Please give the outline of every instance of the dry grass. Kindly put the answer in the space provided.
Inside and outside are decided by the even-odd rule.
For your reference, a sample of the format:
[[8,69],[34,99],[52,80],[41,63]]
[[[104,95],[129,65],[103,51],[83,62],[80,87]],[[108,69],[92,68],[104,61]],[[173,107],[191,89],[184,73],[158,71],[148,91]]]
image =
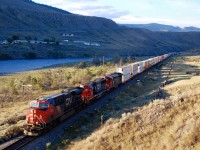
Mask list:
[[[109,62],[105,65],[95,66],[90,63],[84,63],[64,65],[57,67],[43,69],[13,74],[5,75],[0,75],[0,106],[1,110],[0,121],[0,138],[4,137],[8,129],[13,125],[17,126],[21,126],[21,124],[25,123],[24,116],[25,118],[25,111],[29,106],[29,102],[33,99],[46,95],[57,93],[61,91],[61,89],[74,87],[79,85],[81,83],[86,83],[96,78],[112,73],[116,71],[117,64],[113,64],[112,62]],[[133,60],[137,61],[141,60],[146,58],[138,57]],[[24,87],[22,86],[27,84],[32,84],[32,87]]]
[[[52,68],[30,71],[8,75],[0,76],[0,106],[1,110],[0,121],[0,138],[7,139],[8,130],[14,126],[17,128],[21,126],[25,123],[25,111],[29,106],[29,102],[39,96],[47,95],[50,94],[57,93],[62,90],[60,89],[74,87],[79,85],[80,83],[84,83],[88,82],[93,79],[113,72],[116,70],[114,65],[111,64],[107,66],[90,66],[87,68],[77,68],[76,66],[72,66]],[[22,84],[32,84],[32,87],[26,87],[23,89]]]
[[[195,72],[198,72],[200,68],[200,56],[188,56],[182,56],[177,58],[169,78],[170,83],[162,89],[164,97],[164,99],[156,99],[143,107],[137,108],[138,100],[151,98],[155,98],[155,87],[147,89],[144,90],[144,95],[140,97],[142,87],[138,89],[138,96],[135,87],[131,87],[116,98],[115,103],[121,100],[123,104],[132,105],[128,107],[123,105],[124,109],[113,111],[113,104],[106,109],[102,110],[102,112],[111,113],[118,113],[122,115],[119,118],[115,117],[108,120],[103,127],[95,128],[94,131],[84,137],[80,135],[80,137],[70,141],[67,140],[66,145],[66,149],[93,149],[97,150],[124,149],[136,149],[140,150],[147,149],[175,149],[180,150],[184,149],[188,150],[192,149],[196,150],[200,148],[200,136],[199,134],[200,130],[199,125],[200,127],[200,76]],[[163,78],[167,76],[170,64],[168,64],[163,69],[161,73]],[[155,81],[155,86],[162,80],[158,79],[155,79],[153,75],[151,79]],[[89,124],[84,126],[88,128],[93,125]],[[95,126],[94,122],[98,120],[93,119],[92,124]],[[192,74],[186,74],[186,71],[190,71]],[[143,88],[146,85],[141,80]],[[63,146],[59,146],[60,149],[63,149]],[[133,111],[135,107],[138,111]],[[154,84],[148,83],[148,84],[153,86]],[[121,110],[121,113],[117,112]],[[148,82],[150,82],[147,77]]]

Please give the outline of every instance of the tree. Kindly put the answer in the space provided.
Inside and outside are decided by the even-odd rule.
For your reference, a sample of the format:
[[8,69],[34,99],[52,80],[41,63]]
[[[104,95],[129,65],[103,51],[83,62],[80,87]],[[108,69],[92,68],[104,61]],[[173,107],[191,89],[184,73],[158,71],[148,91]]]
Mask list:
[[0,59],[5,60],[12,59],[12,57],[8,54],[0,53]]
[[120,56],[116,53],[115,53],[112,59],[112,60],[114,63],[118,63],[120,59]]
[[56,45],[59,45],[61,43],[58,41],[56,41]]
[[98,57],[96,56],[95,56],[92,61],[93,64],[95,65],[99,65],[100,63],[100,61]]
[[133,61],[131,57],[132,56],[128,56],[127,61],[128,63],[132,63]]
[[14,41],[12,37],[11,37],[7,39],[8,43],[10,43],[10,44]]
[[76,66],[79,68],[85,68],[86,66],[86,62],[81,62]]
[[37,57],[35,52],[27,52],[29,53],[25,53],[24,56],[25,58],[30,59],[35,59]]
[[45,41],[43,42],[46,42],[48,45],[49,43],[50,42],[48,38],[47,38],[43,40]]
[[123,66],[124,62],[123,56],[122,58],[121,56],[120,60],[119,64],[120,62],[120,66]]
[[14,40],[19,40],[19,36],[17,35],[13,35],[12,38]]
[[32,40],[32,37],[31,36],[27,36],[24,38],[28,41]]

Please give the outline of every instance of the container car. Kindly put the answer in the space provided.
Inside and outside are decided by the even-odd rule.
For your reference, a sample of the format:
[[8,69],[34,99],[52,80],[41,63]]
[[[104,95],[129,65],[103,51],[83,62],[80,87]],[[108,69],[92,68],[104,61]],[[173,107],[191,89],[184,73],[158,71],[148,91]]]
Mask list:
[[143,62],[139,62],[138,69],[138,73],[142,73],[144,71]]
[[124,75],[131,74],[132,70],[132,66],[130,65],[125,65],[127,66],[122,66],[117,68],[117,72],[123,74]]
[[122,82],[124,83],[131,79],[131,74],[125,74],[127,75],[122,75]]
[[138,74],[138,69],[139,63],[133,63],[131,64],[132,68],[131,75],[134,76]]

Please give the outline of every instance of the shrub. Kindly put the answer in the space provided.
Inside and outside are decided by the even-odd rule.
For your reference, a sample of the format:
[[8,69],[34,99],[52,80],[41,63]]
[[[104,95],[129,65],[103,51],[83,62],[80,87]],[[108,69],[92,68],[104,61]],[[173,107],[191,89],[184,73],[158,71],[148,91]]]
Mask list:
[[85,57],[89,57],[92,56],[88,53],[85,53],[84,56]]
[[11,127],[6,131],[5,135],[10,136],[8,137],[13,137],[22,133],[23,133],[23,129],[21,127],[17,126],[13,126]]
[[13,38],[7,38],[8,43],[12,43],[14,41]]
[[48,142],[47,144],[46,142],[46,149],[51,149],[52,144],[50,143],[52,142]]
[[10,55],[2,53],[1,55],[0,53],[0,59],[5,60],[13,58],[10,56]]
[[61,43],[58,41],[57,40],[55,44],[58,45]]
[[35,59],[37,57],[35,52],[27,52],[29,53],[25,53],[24,56],[25,58],[30,59]]
[[19,35],[13,35],[12,38],[14,40],[19,40]]
[[31,36],[27,36],[24,38],[28,41],[32,40],[32,37]]
[[87,67],[86,62],[80,62],[77,66],[77,68],[83,68]]

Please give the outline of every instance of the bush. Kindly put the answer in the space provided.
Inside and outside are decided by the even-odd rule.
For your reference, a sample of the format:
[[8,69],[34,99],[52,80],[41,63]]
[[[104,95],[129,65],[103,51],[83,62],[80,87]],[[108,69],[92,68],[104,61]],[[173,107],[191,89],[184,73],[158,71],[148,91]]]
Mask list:
[[13,35],[12,38],[14,40],[19,40],[19,35]]
[[47,144],[46,142],[46,149],[51,149],[52,144],[50,143],[52,142],[48,142]]
[[77,66],[77,68],[83,68],[87,67],[86,62],[80,62]]
[[13,38],[7,38],[8,43],[12,43],[14,41]]
[[7,60],[12,58],[10,55],[6,54],[2,53],[4,54],[0,54],[0,59],[3,60]]
[[86,54],[85,52],[84,57],[90,57],[91,55],[87,53]]
[[5,135],[9,136],[10,138],[13,137],[14,137],[22,133],[23,133],[23,129],[21,127],[17,126],[13,126],[11,127],[6,131]]
[[30,59],[35,59],[36,57],[36,53],[34,52],[27,52],[29,53],[25,53],[24,56],[25,58]]
[[59,45],[61,43],[58,41],[56,41],[56,45]]
[[31,36],[27,36],[24,38],[28,41],[32,40],[32,37]]

